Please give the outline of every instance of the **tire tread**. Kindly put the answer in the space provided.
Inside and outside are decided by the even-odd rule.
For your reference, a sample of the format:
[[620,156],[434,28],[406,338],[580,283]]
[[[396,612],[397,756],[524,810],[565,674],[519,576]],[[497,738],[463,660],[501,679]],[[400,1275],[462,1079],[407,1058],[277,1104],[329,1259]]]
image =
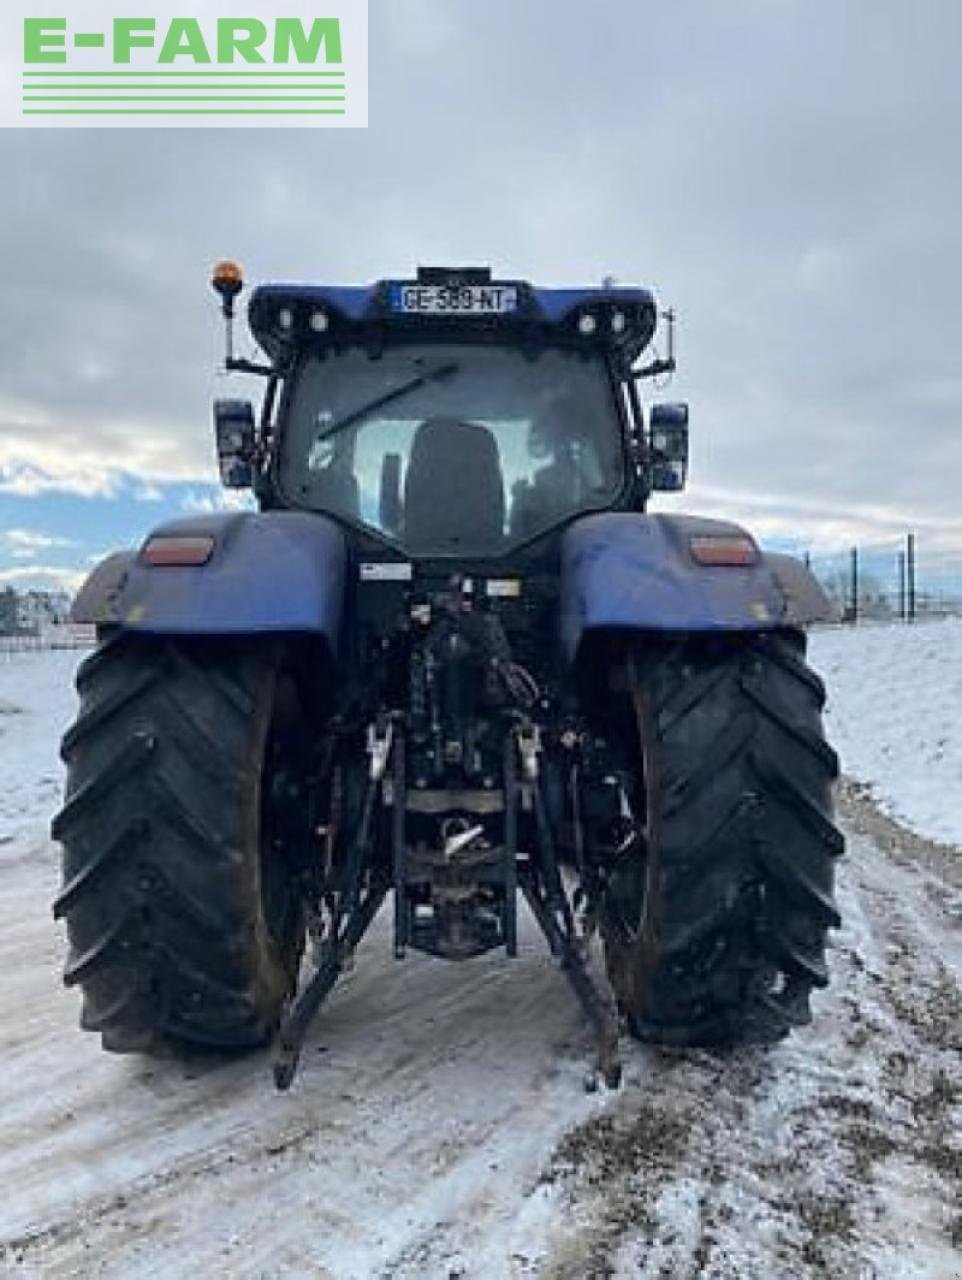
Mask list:
[[804,639],[796,634],[718,639],[692,637],[653,658],[640,644],[637,655],[643,690],[639,710],[650,726],[638,734],[658,756],[650,764],[646,800],[655,848],[613,877],[603,921],[609,976],[632,1029],[640,1038],[675,1045],[715,1045],[750,1041],[771,1043],[810,1019],[810,989],[826,985],[825,946],[828,929],[841,923],[833,895],[834,864],[845,843],[833,820],[832,785],[838,774],[838,758],[821,731],[825,684],[804,662]]
[[295,981],[300,946],[275,941],[264,918],[260,892],[259,810],[261,769],[278,658],[277,646],[235,641],[155,640],[113,634],[78,670],[79,715],[62,742],[68,773],[65,803],[51,827],[63,846],[63,886],[54,903],[54,916],[66,919],[70,948],[63,981],[82,990],[81,1027],[100,1033],[105,1048],[126,1052],[186,1041],[237,1048],[262,1043],[271,1036]]

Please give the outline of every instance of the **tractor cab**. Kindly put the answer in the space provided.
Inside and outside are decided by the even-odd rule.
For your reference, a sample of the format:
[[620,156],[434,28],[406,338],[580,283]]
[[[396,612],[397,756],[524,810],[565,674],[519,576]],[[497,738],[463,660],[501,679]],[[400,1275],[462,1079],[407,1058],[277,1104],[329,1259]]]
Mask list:
[[[415,279],[355,288],[270,285],[255,290],[248,313],[252,332],[272,363],[257,367],[228,355],[228,367],[264,372],[270,381],[259,431],[237,432],[238,402],[219,402],[216,410],[222,474],[226,483],[252,483],[264,506],[324,513],[414,558],[492,559],[504,556],[585,514],[610,509],[641,509],[652,487],[681,487],[687,455],[687,413],[683,406],[657,406],[652,426],[669,411],[675,426],[669,440],[662,429],[658,448],[645,426],[636,387],[638,378],[672,369],[674,358],[634,367],[655,333],[657,316],[652,295],[641,288],[541,289],[520,281],[493,281],[489,269],[421,269]],[[235,294],[224,301],[229,323]]]

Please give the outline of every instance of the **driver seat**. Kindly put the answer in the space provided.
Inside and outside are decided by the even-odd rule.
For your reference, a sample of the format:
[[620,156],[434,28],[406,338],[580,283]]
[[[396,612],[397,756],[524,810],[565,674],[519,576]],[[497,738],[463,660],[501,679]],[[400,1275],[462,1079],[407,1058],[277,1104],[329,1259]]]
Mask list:
[[488,553],[500,549],[504,534],[505,506],[504,485],[496,439],[488,427],[452,418],[438,417],[424,421],[414,435],[404,483],[404,542],[413,553],[456,552],[467,555]]

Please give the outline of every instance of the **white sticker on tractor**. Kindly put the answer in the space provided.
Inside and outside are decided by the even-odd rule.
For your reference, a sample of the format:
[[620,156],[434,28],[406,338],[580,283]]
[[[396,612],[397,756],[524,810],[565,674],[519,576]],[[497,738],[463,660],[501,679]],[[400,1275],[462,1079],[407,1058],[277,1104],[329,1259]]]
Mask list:
[[408,562],[365,562],[360,564],[360,581],[386,581],[407,582],[412,580],[413,574],[412,565]]
[[489,579],[486,584],[486,592],[489,598],[518,598],[521,594],[521,579]]

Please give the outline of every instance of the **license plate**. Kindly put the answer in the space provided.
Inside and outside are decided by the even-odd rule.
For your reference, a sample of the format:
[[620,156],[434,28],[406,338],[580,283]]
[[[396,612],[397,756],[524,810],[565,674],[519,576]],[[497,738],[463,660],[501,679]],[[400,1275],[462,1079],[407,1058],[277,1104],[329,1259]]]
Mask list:
[[518,291],[516,286],[500,285],[393,285],[391,292],[391,309],[405,314],[466,316],[485,315],[500,315],[516,311],[518,307]]

